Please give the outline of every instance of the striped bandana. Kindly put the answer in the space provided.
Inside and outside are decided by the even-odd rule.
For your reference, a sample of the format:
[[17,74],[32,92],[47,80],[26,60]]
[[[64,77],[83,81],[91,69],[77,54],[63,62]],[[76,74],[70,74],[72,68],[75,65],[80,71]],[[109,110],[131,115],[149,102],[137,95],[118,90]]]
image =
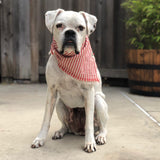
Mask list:
[[93,52],[91,47],[90,42],[88,37],[86,37],[85,41],[82,46],[81,51],[79,54],[77,54],[73,51],[69,53],[70,52],[65,51],[63,55],[58,52],[57,49],[57,44],[53,37],[53,41],[51,45],[51,52],[52,56],[54,54],[56,57],[58,64],[59,68],[69,75],[78,80],[88,82],[93,82],[100,81],[97,74],[97,66],[95,61],[95,57],[93,56]]

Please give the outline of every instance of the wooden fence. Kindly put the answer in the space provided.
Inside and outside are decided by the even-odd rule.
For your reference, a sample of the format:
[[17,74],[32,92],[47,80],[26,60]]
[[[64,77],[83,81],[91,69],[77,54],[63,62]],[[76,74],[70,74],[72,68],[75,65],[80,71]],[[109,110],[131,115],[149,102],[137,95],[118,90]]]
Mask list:
[[103,77],[123,78],[127,78],[126,66],[125,59],[125,32],[123,19],[125,18],[124,12],[121,8],[120,5],[123,0],[44,0],[24,0],[26,1],[18,0],[1,0],[2,2],[0,5],[0,23],[1,31],[0,29],[1,43],[0,57],[1,63],[0,71],[2,80],[28,80],[33,82],[37,82],[39,78],[39,75],[44,75],[46,62],[47,62],[52,36],[46,28],[44,22],[44,15],[46,11],[61,8],[68,10],[80,11],[82,10],[95,15],[98,19],[98,23],[97,25],[96,32],[90,37],[93,50],[96,56],[97,63]]

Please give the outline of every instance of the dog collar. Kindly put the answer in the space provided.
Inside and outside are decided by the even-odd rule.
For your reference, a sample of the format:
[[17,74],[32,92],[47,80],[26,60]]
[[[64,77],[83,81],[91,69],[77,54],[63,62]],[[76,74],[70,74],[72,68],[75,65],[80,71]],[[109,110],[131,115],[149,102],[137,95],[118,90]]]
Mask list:
[[57,47],[58,49],[57,44],[53,37],[53,40],[51,46],[51,54],[56,56],[57,62],[60,69],[69,75],[78,80],[88,82],[99,82],[100,80],[98,77],[97,71],[97,67],[94,56],[90,43],[88,36],[87,38],[86,36],[85,41],[82,45],[82,46],[81,50],[79,54],[77,54],[73,51],[74,52],[69,52],[65,51],[63,55],[58,52]]

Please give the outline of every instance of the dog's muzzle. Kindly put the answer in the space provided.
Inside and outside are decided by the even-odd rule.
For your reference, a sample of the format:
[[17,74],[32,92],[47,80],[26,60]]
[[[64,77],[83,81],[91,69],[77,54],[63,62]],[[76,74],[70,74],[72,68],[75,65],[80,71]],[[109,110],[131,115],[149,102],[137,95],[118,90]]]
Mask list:
[[79,50],[78,52],[77,49],[76,34],[75,31],[71,30],[67,30],[65,33],[65,35],[62,47],[62,51],[59,53],[63,54],[64,52],[65,47],[74,47],[76,55],[77,54],[79,54]]

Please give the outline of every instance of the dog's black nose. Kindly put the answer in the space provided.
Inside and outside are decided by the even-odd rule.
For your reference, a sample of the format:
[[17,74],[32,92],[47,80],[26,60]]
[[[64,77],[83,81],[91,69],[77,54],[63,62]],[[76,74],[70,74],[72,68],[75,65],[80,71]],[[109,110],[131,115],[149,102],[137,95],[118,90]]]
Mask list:
[[65,33],[65,37],[67,38],[71,37],[74,38],[76,34],[73,30],[67,30]]

